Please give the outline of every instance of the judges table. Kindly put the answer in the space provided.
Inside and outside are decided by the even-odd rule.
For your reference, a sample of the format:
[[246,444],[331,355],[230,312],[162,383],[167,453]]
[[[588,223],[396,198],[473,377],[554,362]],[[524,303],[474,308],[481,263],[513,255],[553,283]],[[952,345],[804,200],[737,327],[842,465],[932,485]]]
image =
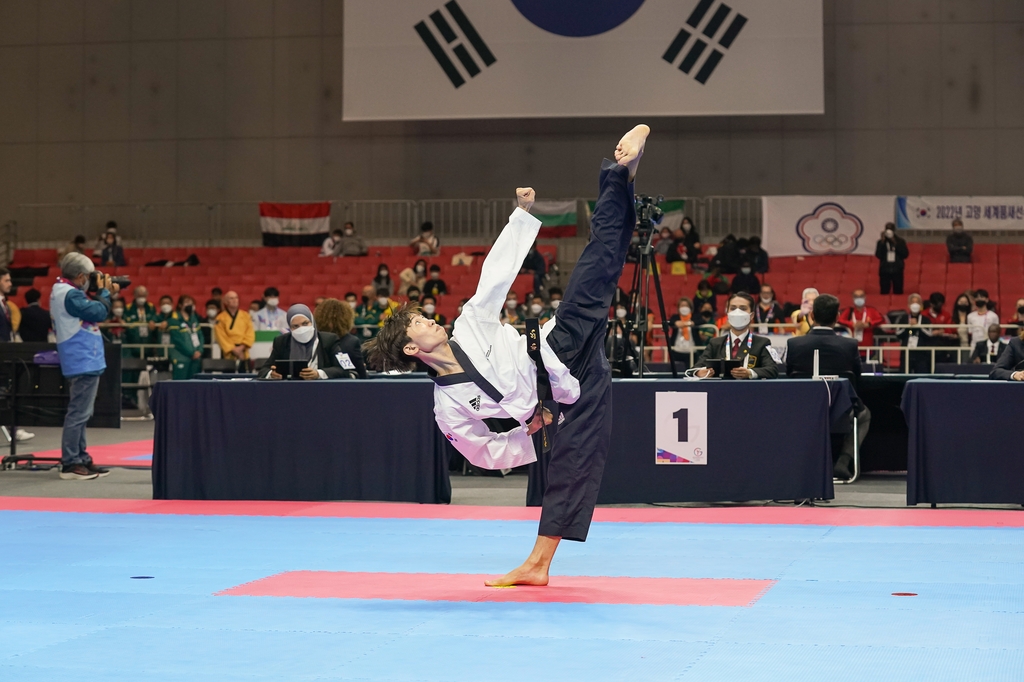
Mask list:
[[448,443],[435,425],[431,406],[433,385],[428,379],[385,379],[370,381],[169,381],[156,384],[151,402],[155,417],[153,465],[154,499],[289,500],[367,500],[442,503],[450,502],[451,492],[448,474]]
[[907,501],[909,505],[921,503],[995,503],[1024,504],[1024,463],[1021,440],[1024,424],[1024,382],[916,379],[907,383],[902,403],[909,430]]
[[[737,381],[723,380],[690,381],[660,380],[619,380],[614,383],[614,418],[610,453],[598,503],[692,502],[824,498],[834,498],[830,437],[831,425],[850,409],[852,392],[848,381],[782,380]],[[656,464],[655,423],[657,394],[667,392],[707,393],[707,440],[706,465]]]

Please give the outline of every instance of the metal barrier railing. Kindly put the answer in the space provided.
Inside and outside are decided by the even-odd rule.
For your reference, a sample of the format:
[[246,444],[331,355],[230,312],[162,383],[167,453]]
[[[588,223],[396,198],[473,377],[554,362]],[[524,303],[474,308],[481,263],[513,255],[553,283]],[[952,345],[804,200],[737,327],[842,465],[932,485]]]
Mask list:
[[[7,230],[9,247],[66,243],[77,233],[86,236],[89,246],[103,232],[108,221],[117,221],[120,238],[127,246],[141,247],[253,245],[260,243],[258,202],[156,202],[141,204],[99,203],[95,204],[43,203],[18,205],[16,224]],[[408,240],[416,236],[420,223],[431,220],[439,239],[491,241],[496,237],[515,205],[513,197],[494,199],[370,200],[332,201],[332,226],[339,227],[347,220],[355,223],[358,233],[368,240]],[[761,197],[735,197],[685,197],[685,212],[694,221],[703,239],[717,241],[729,233],[740,237],[761,234]],[[575,198],[581,237],[588,230],[586,198]]]

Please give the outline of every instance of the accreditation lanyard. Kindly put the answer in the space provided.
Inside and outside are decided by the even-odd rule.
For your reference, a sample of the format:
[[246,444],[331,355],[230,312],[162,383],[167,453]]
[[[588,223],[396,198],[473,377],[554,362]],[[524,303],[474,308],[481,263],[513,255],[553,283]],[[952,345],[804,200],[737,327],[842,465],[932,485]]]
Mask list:
[[[727,350],[726,351],[727,355],[727,359],[736,359],[731,357],[732,351],[732,335],[731,332],[728,336],[726,343]],[[748,330],[746,338],[746,343],[748,354],[749,355],[752,349],[752,340],[753,334]]]

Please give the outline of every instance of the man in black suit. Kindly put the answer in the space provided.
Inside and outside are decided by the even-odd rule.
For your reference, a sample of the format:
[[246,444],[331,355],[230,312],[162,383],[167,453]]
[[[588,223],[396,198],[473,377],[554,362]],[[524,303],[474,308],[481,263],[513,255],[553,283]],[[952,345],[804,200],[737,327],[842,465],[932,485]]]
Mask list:
[[737,379],[773,379],[778,377],[778,367],[769,338],[754,335],[750,330],[750,326],[754,304],[753,298],[744,291],[731,296],[727,304],[729,327],[729,334],[710,339],[703,354],[695,365],[697,377],[706,378],[714,376],[714,369],[708,366],[710,360],[737,359],[742,361],[741,367],[731,370],[731,377]]
[[1007,348],[1000,356],[989,376],[989,379],[1017,381],[1024,381],[1024,339],[1020,337],[1011,340]]
[[[786,366],[788,376],[807,377],[813,376],[813,361],[815,349],[819,355],[819,375],[841,375],[851,374],[858,379],[862,370],[861,359],[856,339],[839,337],[834,330],[840,309],[839,299],[831,295],[821,294],[813,302],[811,317],[813,323],[808,335],[788,339]],[[836,477],[846,479],[852,478],[851,466],[853,462],[853,436],[852,431],[844,443],[841,453],[836,460],[834,470]],[[868,431],[871,413],[857,396],[853,410],[858,426],[858,446],[863,443]]]
[[41,307],[39,303],[41,296],[39,291],[33,288],[26,291],[25,298],[28,305],[22,310],[22,318],[19,330],[19,334],[24,342],[47,342],[48,334],[51,328],[51,320],[49,312]]
[[975,364],[992,364],[996,362],[1003,352],[1008,346],[1006,342],[1001,340],[1002,330],[998,324],[991,324],[988,329],[988,338],[977,343],[972,353],[970,361]]

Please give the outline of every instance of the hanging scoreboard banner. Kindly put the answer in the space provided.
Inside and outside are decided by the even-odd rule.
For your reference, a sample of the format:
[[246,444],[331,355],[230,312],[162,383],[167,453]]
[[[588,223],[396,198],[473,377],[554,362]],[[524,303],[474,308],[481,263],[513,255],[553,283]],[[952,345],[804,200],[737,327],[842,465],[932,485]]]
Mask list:
[[820,0],[482,0],[349,0],[345,2],[343,117],[347,121],[481,118],[712,115],[823,114],[824,104],[823,12]]

